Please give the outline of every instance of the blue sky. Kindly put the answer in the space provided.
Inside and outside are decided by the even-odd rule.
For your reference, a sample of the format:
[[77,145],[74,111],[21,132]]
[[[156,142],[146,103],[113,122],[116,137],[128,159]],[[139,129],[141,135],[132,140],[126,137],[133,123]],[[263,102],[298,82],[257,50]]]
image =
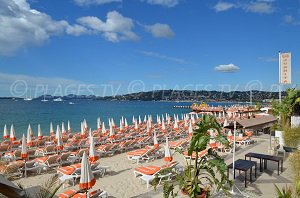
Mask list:
[[223,90],[227,91],[257,89],[276,91],[278,80],[278,51],[292,51],[292,87],[300,83],[300,0],[246,0],[240,1],[230,0],[93,0],[0,0],[0,96],[17,96],[24,97],[31,90],[33,97],[45,93],[54,95],[79,94],[112,95],[157,89]]

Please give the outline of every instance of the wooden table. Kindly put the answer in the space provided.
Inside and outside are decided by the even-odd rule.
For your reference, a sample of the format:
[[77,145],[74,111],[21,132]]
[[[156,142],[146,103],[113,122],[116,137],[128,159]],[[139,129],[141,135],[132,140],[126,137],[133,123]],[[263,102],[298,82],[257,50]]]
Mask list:
[[278,164],[278,174],[279,176],[280,165],[281,163],[281,172],[283,172],[283,157],[269,155],[257,153],[247,153],[245,156],[245,160],[246,160],[248,156],[249,157],[251,162],[251,158],[255,158],[260,160],[260,172],[264,171],[263,170],[263,166],[265,170],[266,168],[267,170],[267,162],[268,160],[277,162]]
[[[252,168],[254,165],[255,169],[255,179],[256,177],[257,167],[257,163],[254,161],[239,159],[234,162],[235,163],[234,174],[234,180],[235,178],[235,170],[244,171],[245,173],[245,189],[247,186],[247,173],[250,168],[250,182],[252,182]],[[233,169],[233,163],[232,163],[228,166],[227,173],[227,174],[229,178],[229,169]]]

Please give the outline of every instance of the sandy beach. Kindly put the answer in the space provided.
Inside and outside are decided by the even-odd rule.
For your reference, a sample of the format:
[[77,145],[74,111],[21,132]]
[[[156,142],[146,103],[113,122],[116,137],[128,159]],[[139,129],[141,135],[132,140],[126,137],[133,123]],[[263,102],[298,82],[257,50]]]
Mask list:
[[[151,186],[147,189],[145,184],[138,179],[134,177],[133,169],[138,166],[151,164],[156,165],[162,165],[165,163],[163,159],[159,159],[146,163],[142,163],[138,165],[127,159],[125,152],[111,157],[107,157],[99,159],[100,164],[104,166],[110,166],[112,171],[103,177],[99,178],[97,176],[97,181],[93,189],[98,189],[100,188],[107,191],[110,197],[122,198],[137,197],[162,197],[162,188],[160,185],[155,193]],[[243,173],[241,175],[237,174],[235,181],[236,186],[235,191],[241,190],[245,196],[247,194],[251,197],[275,197],[275,191],[274,184],[278,185],[280,188],[293,182],[293,175],[288,161],[288,157],[286,157],[283,164],[284,168],[282,173],[278,176],[277,173],[277,163],[268,162],[268,169],[263,172],[257,171],[257,178],[254,178],[254,183],[249,183],[246,190],[244,186]],[[268,149],[269,135],[262,135],[257,137],[253,137],[256,143],[249,145],[239,147],[236,153],[236,159],[244,159],[244,155],[249,152],[263,153],[267,154]],[[14,181],[14,183],[20,183],[34,191],[35,187],[46,181],[56,171],[52,171],[52,174],[46,173],[37,176],[31,175],[27,178],[24,178]],[[185,164],[184,159],[181,155],[175,153],[173,157],[177,161],[183,165]],[[68,189],[78,189],[78,185],[72,186],[66,185],[64,189],[61,187],[57,193],[58,194]],[[226,163],[229,164],[232,162],[232,153],[228,154],[223,154]],[[223,197],[223,194],[218,194],[212,197]],[[180,194],[179,192],[179,197],[185,197]],[[230,172],[230,179],[232,176]]]

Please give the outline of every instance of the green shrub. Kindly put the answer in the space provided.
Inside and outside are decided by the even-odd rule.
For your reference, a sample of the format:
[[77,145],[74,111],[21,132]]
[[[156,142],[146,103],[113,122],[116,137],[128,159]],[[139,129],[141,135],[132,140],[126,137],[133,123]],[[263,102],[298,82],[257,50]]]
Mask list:
[[300,127],[290,128],[292,127],[284,127],[284,131],[283,136],[285,143],[286,146],[295,147],[297,148],[299,146],[300,140]]

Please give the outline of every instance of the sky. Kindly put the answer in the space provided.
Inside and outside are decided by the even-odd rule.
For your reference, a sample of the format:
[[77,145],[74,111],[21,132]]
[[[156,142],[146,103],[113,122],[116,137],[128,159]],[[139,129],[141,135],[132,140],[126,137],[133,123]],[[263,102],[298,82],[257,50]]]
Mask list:
[[0,0],[0,96],[31,97],[47,94],[60,96],[70,94],[81,94],[102,96],[123,94],[141,91],[169,89],[240,91],[253,89],[259,90],[278,91],[278,51],[292,53],[292,87],[300,87],[300,0],[62,0]]

